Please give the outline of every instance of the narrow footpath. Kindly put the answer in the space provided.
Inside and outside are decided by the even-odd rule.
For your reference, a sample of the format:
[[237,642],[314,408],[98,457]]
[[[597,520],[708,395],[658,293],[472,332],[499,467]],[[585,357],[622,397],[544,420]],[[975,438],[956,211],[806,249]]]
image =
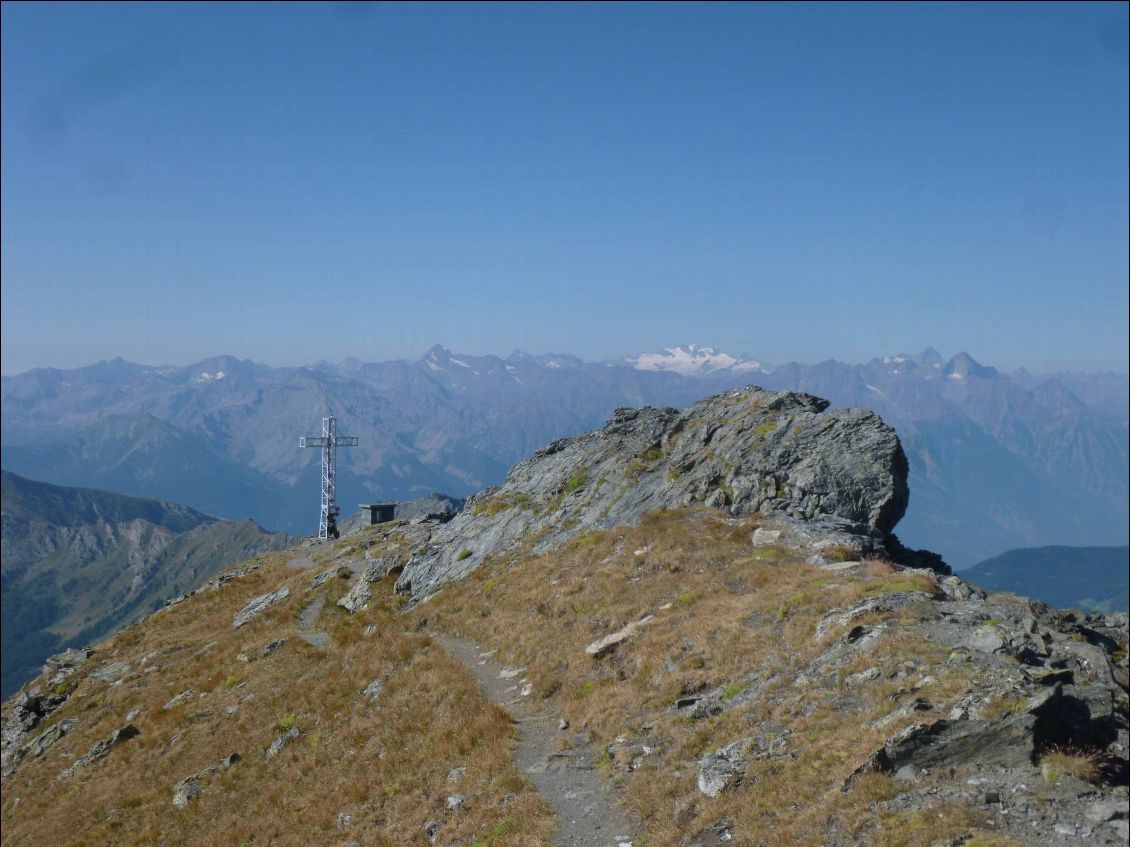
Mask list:
[[487,698],[503,707],[518,725],[518,743],[515,753],[516,764],[546,800],[560,822],[556,847],[630,847],[635,828],[615,797],[607,781],[594,767],[600,756],[583,734],[559,729],[559,716],[537,713],[522,695],[520,669],[506,669],[470,642],[433,634],[433,638],[474,674]]

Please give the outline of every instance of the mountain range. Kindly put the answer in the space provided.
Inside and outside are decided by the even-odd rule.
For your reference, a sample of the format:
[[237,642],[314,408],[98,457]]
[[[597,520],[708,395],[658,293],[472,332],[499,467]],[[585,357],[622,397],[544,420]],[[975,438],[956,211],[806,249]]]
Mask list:
[[3,470],[0,509],[2,528],[2,688],[4,698],[35,673],[49,654],[70,646],[83,646],[160,607],[167,600],[192,589],[223,568],[265,550],[279,549],[289,543],[285,535],[268,533],[252,521],[230,522],[172,503],[97,490],[63,487],[37,482]]
[[222,355],[185,367],[138,365],[118,359],[72,370],[40,369],[2,379],[4,468],[57,484],[93,486],[180,502],[206,512],[294,533],[312,532],[318,512],[318,452],[297,448],[298,436],[319,433],[321,416],[335,414],[341,434],[359,436],[359,446],[339,451],[338,500],[348,512],[360,501],[415,498],[436,490],[462,497],[502,479],[508,467],[548,441],[592,429],[618,407],[651,405],[681,408],[712,392],[749,384],[813,393],[841,406],[872,408],[898,429],[910,464],[911,506],[899,530],[906,543],[939,551],[956,567],[966,567],[1007,549],[1046,544],[1120,544],[1126,541],[1128,507],[1127,376],[1121,375],[1003,373],[962,353],[947,359],[936,351],[880,357],[865,363],[772,364],[694,344],[598,363],[567,354],[470,356],[436,345],[417,361],[319,363],[302,367],[273,367]]
[[[748,388],[724,390],[683,409],[619,409],[597,430],[546,444],[462,505],[431,497],[417,517],[361,527],[334,542],[302,541],[286,551],[262,553],[98,643],[56,655],[0,711],[3,844],[490,845],[728,845],[1115,847],[1127,844],[1127,615],[1066,612],[1012,594],[984,592],[923,551],[907,550],[892,533],[908,505],[908,461],[896,431],[871,411],[837,408],[809,394]],[[105,513],[84,495],[65,501],[48,492],[33,514]],[[169,509],[169,520],[198,520]]]

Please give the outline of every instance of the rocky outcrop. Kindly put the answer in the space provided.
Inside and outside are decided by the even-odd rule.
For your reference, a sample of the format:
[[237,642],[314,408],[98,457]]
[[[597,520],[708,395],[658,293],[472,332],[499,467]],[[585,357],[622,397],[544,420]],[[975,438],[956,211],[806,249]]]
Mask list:
[[191,802],[203,794],[206,782],[219,771],[227,769],[240,762],[242,757],[237,753],[232,753],[219,762],[208,767],[181,780],[174,786],[171,802],[174,808],[182,809],[187,807]]
[[107,754],[115,747],[122,743],[140,735],[139,731],[133,724],[128,724],[110,733],[108,737],[94,745],[88,752],[81,757],[70,767],[66,769],[60,774],[59,779],[66,779],[73,776]]
[[286,745],[300,736],[300,730],[297,726],[292,726],[274,740],[266,752],[267,757],[276,757]]
[[419,597],[469,573],[487,556],[527,546],[537,553],[587,530],[630,524],[654,509],[700,504],[723,508],[735,515],[761,511],[801,520],[828,519],[840,530],[869,540],[869,547],[883,548],[908,505],[907,461],[894,430],[872,412],[856,409],[829,410],[827,401],[806,394],[768,391],[752,387],[706,398],[681,413],[673,409],[620,409],[602,429],[575,438],[555,441],[512,469],[503,484],[471,497],[456,518],[438,527],[400,575],[396,590]]
[[698,788],[702,793],[711,798],[717,797],[723,790],[741,781],[747,762],[746,751],[752,742],[752,738],[740,738],[704,757],[699,763]]
[[271,606],[285,600],[289,597],[289,588],[284,587],[274,592],[255,597],[246,604],[244,608],[233,616],[233,628],[238,628],[246,624],[259,615]]

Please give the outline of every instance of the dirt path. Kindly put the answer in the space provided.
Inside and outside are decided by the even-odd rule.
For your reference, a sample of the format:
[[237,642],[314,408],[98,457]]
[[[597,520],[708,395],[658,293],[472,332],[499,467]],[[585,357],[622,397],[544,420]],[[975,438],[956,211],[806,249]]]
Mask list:
[[[594,767],[600,756],[583,734],[558,730],[558,715],[536,713],[534,707],[521,694],[522,683],[521,674],[505,668],[469,642],[444,636],[432,637],[475,675],[485,695],[510,713],[518,726],[518,744],[515,754],[516,763],[547,801],[558,819],[560,828],[555,844],[559,847],[630,847],[635,828],[616,800],[605,778]],[[568,743],[560,750],[564,738]]]
[[323,649],[329,645],[331,639],[327,633],[312,630],[325,603],[325,596],[318,596],[305,606],[299,616],[297,626],[301,633],[300,637],[313,646]]

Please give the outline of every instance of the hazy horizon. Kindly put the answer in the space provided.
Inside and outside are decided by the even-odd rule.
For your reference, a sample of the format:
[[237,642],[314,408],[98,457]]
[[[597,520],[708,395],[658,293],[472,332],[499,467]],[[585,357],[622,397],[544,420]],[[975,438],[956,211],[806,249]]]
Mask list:
[[455,355],[490,356],[504,359],[517,353],[527,354],[536,357],[575,356],[587,364],[621,363],[644,353],[658,353],[692,345],[755,360],[767,366],[778,367],[793,363],[811,365],[831,360],[850,365],[860,365],[886,357],[904,355],[918,355],[929,349],[936,350],[945,361],[962,354],[969,355],[982,366],[993,367],[1005,375],[1024,370],[1034,375],[1079,374],[1096,375],[1110,374],[1130,377],[1128,369],[1085,370],[1071,369],[1038,369],[1022,363],[1012,364],[989,361],[968,350],[942,351],[934,345],[925,345],[917,349],[896,351],[881,351],[857,360],[838,359],[834,357],[819,359],[786,359],[763,356],[748,350],[725,350],[715,345],[686,342],[682,344],[669,344],[647,350],[635,350],[604,358],[589,358],[568,350],[541,351],[512,348],[507,351],[490,350],[474,351],[457,349],[440,340],[413,354],[374,358],[352,355],[339,359],[326,359],[274,361],[226,352],[219,352],[183,361],[146,361],[128,358],[120,355],[66,367],[41,366],[10,372],[5,369],[1,375],[7,378],[38,370],[71,371],[119,360],[138,366],[160,368],[184,368],[214,359],[228,357],[273,368],[293,368],[316,365],[321,363],[342,364],[352,359],[368,364],[395,361],[417,362],[425,357],[430,350],[436,347],[444,347]]
[[6,4],[2,5],[2,373],[44,366],[73,367],[118,356],[146,362],[194,362],[219,352],[274,363],[412,358],[438,338],[462,352],[558,349],[595,361],[690,340],[775,361],[857,360],[934,345],[998,366],[1044,372],[1125,370],[1128,353],[1128,163],[1127,6],[1107,4],[896,5],[840,4],[369,5]]

